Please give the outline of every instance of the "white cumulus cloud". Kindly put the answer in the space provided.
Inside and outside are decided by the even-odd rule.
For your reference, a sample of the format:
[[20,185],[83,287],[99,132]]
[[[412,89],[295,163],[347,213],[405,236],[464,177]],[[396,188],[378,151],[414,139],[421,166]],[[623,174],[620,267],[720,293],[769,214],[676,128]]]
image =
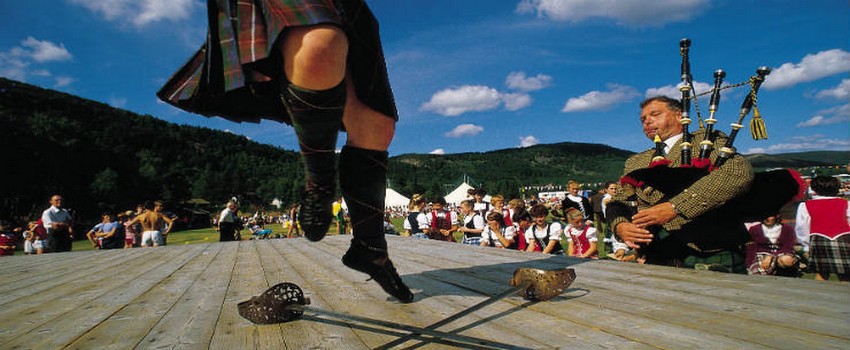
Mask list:
[[536,91],[551,86],[553,79],[550,75],[539,74],[533,77],[527,77],[525,72],[513,72],[508,75],[505,83],[508,88],[525,92]]
[[[679,89],[681,83],[675,86],[671,85],[667,85],[662,87],[654,88],[650,88],[646,90],[645,95],[646,98],[657,96],[667,96],[672,98],[681,99],[682,95]],[[695,90],[697,94],[702,93],[708,91],[714,87],[709,84],[695,81],[693,85]]]
[[796,127],[811,127],[841,123],[850,121],[850,103],[820,111],[813,117],[805,121],[798,123]]
[[850,139],[829,139],[824,137],[824,135],[810,135],[806,136],[799,136],[791,138],[788,143],[782,143],[776,144],[766,147],[759,147],[748,149],[744,154],[767,153],[774,153],[797,152],[812,150],[845,150],[850,149]]
[[57,88],[63,87],[71,84],[75,79],[70,77],[64,76],[58,76],[55,78],[55,82],[54,87]]
[[38,40],[32,37],[29,37],[22,42],[22,46],[29,49],[28,55],[36,62],[41,63],[55,61],[66,61],[72,59],[72,55],[70,53],[64,46],[64,44],[57,45],[49,41]]
[[846,100],[850,97],[850,79],[843,79],[841,83],[837,87],[820,91],[816,95],[817,98],[825,99],[829,99]]
[[563,107],[562,112],[573,112],[595,110],[605,110],[617,104],[629,101],[640,95],[633,87],[614,84],[608,84],[609,91],[592,91],[578,97],[569,98]]
[[833,49],[826,51],[822,51],[815,54],[806,55],[799,63],[784,63],[780,67],[773,69],[772,73],[765,80],[763,87],[767,89],[776,89],[788,87],[801,83],[813,81],[829,76],[842,73],[850,72],[850,52],[839,49]]
[[68,0],[69,2],[80,5],[110,21],[128,21],[138,27],[162,20],[168,20],[175,21],[184,19],[189,17],[195,4],[193,0],[113,0],[109,1],[97,0]]
[[497,108],[501,102],[501,97],[499,92],[495,89],[490,87],[478,85],[473,86],[467,85],[452,89],[445,89],[434,94],[429,101],[421,106],[421,110],[434,112],[446,116],[457,116],[470,111],[484,111]]
[[[72,59],[73,55],[64,47],[64,44],[56,44],[52,42],[44,40],[39,40],[28,36],[25,40],[21,41],[20,45],[0,53],[0,76],[22,81],[26,81],[28,77],[32,76],[39,77],[49,77],[53,74],[46,69],[37,66],[43,63],[68,61]],[[73,79],[66,77],[62,77],[56,79],[55,84],[59,87],[69,84]]]
[[438,148],[433,150],[428,154],[437,155],[443,155],[446,153],[444,149],[442,148]]
[[525,93],[506,93],[501,95],[501,98],[504,103],[505,109],[511,111],[515,111],[526,107],[532,104],[532,100],[531,96]]
[[456,127],[452,130],[444,134],[447,137],[451,137],[456,138],[468,136],[474,136],[484,131],[484,128],[480,126],[472,124],[461,124]]
[[519,137],[520,142],[519,147],[522,148],[533,146],[539,144],[540,142],[535,136],[531,135],[527,136],[521,137]]
[[614,19],[619,25],[636,26],[661,26],[667,23],[685,21],[703,12],[708,6],[708,0],[656,0],[652,1],[638,0],[523,0],[516,6],[516,13],[536,13],[538,17],[544,17],[554,21],[565,22],[578,22],[592,18],[607,18]]

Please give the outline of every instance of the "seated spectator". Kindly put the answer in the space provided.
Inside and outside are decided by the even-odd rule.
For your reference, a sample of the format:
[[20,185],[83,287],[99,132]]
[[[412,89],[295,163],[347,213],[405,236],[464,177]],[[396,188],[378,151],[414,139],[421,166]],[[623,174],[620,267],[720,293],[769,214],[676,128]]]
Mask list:
[[503,249],[514,247],[516,242],[516,228],[512,225],[506,225],[501,213],[492,210],[487,216],[487,224],[481,233],[480,246],[493,247]]
[[269,238],[272,233],[272,229],[265,229],[256,221],[252,221],[249,225],[249,229],[252,233],[253,239],[260,239]]
[[524,233],[532,226],[533,220],[529,212],[523,207],[519,207],[512,217],[512,220],[517,233],[516,242],[512,249],[523,251],[527,250],[527,244]]
[[480,245],[481,234],[485,227],[483,216],[473,210],[474,204],[472,200],[465,200],[461,202],[460,208],[463,215],[463,223],[458,230],[463,233],[463,244],[476,245]]
[[4,220],[0,222],[0,256],[14,255],[15,251],[17,247],[16,243],[17,239],[10,222]]
[[779,214],[765,218],[760,224],[751,227],[749,231],[752,241],[746,244],[746,262],[749,274],[786,276],[791,277],[800,277],[799,259],[794,253],[794,247],[796,240],[793,229],[789,226],[782,223]]
[[567,251],[568,256],[583,258],[588,258],[597,259],[597,240],[596,229],[586,224],[584,214],[576,208],[568,208],[565,215],[569,223],[565,231],[569,243]]
[[399,235],[391,221],[391,213],[387,212],[384,216],[384,224],[383,228],[384,230],[384,234],[391,235]]
[[527,243],[527,247],[526,251],[538,251],[544,254],[563,255],[564,253],[560,241],[563,229],[559,222],[548,222],[547,218],[550,210],[543,204],[537,204],[531,208],[530,213],[534,223],[525,231],[525,238]]

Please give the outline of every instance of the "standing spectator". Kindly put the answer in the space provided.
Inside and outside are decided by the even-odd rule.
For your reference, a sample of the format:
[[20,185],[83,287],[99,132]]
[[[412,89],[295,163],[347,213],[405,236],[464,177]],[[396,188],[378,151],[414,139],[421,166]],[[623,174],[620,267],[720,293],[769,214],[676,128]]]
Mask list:
[[456,242],[453,236],[453,232],[457,231],[458,227],[458,223],[457,212],[445,210],[446,202],[444,198],[439,197],[432,202],[430,214],[428,215],[429,221],[429,231],[428,235],[430,239],[452,242]]
[[611,246],[613,241],[612,234],[610,230],[605,212],[609,203],[617,193],[618,189],[618,185],[612,181],[605,182],[604,193],[600,201],[601,211],[602,216],[595,219],[595,226],[597,229],[597,246],[599,250],[598,254],[600,258],[605,258],[610,251],[612,251]]
[[132,211],[125,211],[122,223],[124,226],[125,237],[124,248],[127,249],[132,248],[138,244],[141,240],[140,233],[141,235],[141,227],[139,223],[130,224],[135,216],[135,213]]
[[101,216],[101,221],[93,227],[86,233],[86,237],[92,244],[93,248],[97,249],[101,249],[101,240],[102,236],[99,236],[98,233],[102,232],[102,227],[106,224],[110,222],[110,213],[103,213]]
[[37,236],[34,229],[37,225],[35,221],[28,222],[27,230],[24,231],[22,237],[24,241],[24,252],[26,255],[35,254],[36,252],[34,245],[35,240]]
[[293,203],[289,209],[289,226],[287,234],[287,238],[292,238],[295,236],[299,236],[301,235],[298,217],[299,213],[299,206],[297,203]]
[[506,225],[501,213],[492,210],[487,216],[487,224],[481,235],[480,246],[493,247],[503,249],[514,247],[516,242],[516,228],[511,225]]
[[73,236],[73,220],[72,216],[66,209],[62,207],[63,199],[61,195],[56,194],[50,197],[51,207],[45,210],[42,215],[42,223],[47,231],[47,238],[48,252],[62,252],[71,251]]
[[346,223],[344,210],[342,206],[343,199],[344,198],[340,197],[333,203],[332,208],[332,213],[334,217],[336,222],[337,232],[340,235],[345,234],[346,227]]
[[220,242],[231,241],[236,240],[236,233],[241,225],[241,220],[238,216],[238,203],[234,200],[230,200],[220,214],[218,222],[219,222]]
[[789,276],[787,277],[800,277],[799,260],[794,253],[794,247],[796,240],[794,230],[789,226],[782,223],[779,214],[765,218],[760,224],[752,226],[749,230],[752,240],[746,244],[746,262],[749,274]]
[[404,235],[422,239],[427,239],[428,237],[426,233],[429,229],[429,223],[428,219],[424,213],[425,206],[426,204],[424,198],[419,194],[413,194],[408,205],[408,214],[403,224],[403,227],[405,231]]
[[809,267],[814,271],[816,280],[827,280],[832,272],[838,275],[839,280],[846,282],[850,281],[850,207],[847,200],[837,197],[840,182],[837,178],[826,176],[818,176],[811,180],[811,188],[814,192],[813,198],[799,205],[796,220],[796,234],[799,241],[803,244],[804,251],[809,253]]
[[574,208],[569,208],[565,214],[569,224],[565,230],[569,243],[567,251],[567,255],[582,258],[597,258],[597,237],[595,228],[586,224],[583,214],[578,210]]
[[17,238],[14,232],[13,232],[11,223],[7,221],[3,220],[0,223],[0,256],[14,255],[17,246],[16,244]]
[[480,244],[481,234],[483,231],[485,226],[483,216],[473,210],[473,202],[470,200],[463,200],[460,205],[461,211],[464,216],[462,224],[459,229],[463,234],[463,244],[476,245],[476,246]]
[[[505,226],[512,226],[513,224],[511,217],[512,214],[511,211],[508,207],[505,207],[505,201],[504,196],[498,194],[492,196],[490,202],[492,205],[490,212],[497,212],[501,214],[503,218]],[[486,217],[489,212],[481,217]]]
[[116,220],[115,216],[109,213],[105,213],[103,216],[103,221],[98,230],[94,234],[94,238],[99,241],[99,249],[119,249],[123,247],[124,239],[124,232],[123,225]]
[[561,203],[561,210],[565,213],[569,208],[573,208],[577,209],[589,220],[588,224],[592,224],[591,218],[593,213],[593,208],[588,198],[581,195],[581,186],[576,180],[569,180],[567,185],[568,187],[568,193],[565,198]]
[[[162,213],[163,207],[162,201],[154,201],[145,204],[145,211],[140,215],[133,219],[130,224],[140,223],[143,231],[141,245],[142,247],[159,246],[164,245],[164,238],[170,231],[173,227],[173,220]],[[160,229],[165,226],[165,231],[160,231]]]
[[544,254],[563,255],[563,249],[560,243],[561,236],[563,232],[561,224],[557,222],[548,222],[547,218],[549,211],[545,205],[541,204],[537,204],[530,209],[530,214],[533,220],[533,224],[525,232],[525,237],[527,244],[526,252],[539,251]]
[[486,190],[482,188],[476,188],[478,189],[471,190],[471,194],[474,200],[473,210],[478,213],[481,217],[485,217],[487,212],[489,212],[491,207],[491,203],[483,200],[487,194]]
[[35,225],[29,229],[34,233],[33,247],[37,255],[43,254],[47,246],[46,238],[47,236],[47,232],[42,223],[42,219],[39,218],[35,223],[34,221]]

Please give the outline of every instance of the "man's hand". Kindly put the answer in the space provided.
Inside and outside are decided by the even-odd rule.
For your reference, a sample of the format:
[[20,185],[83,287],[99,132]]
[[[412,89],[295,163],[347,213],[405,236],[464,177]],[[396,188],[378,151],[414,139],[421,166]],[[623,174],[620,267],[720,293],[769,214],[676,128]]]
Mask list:
[[652,241],[653,235],[647,230],[638,226],[633,223],[623,222],[616,226],[616,234],[631,248],[639,248],[639,243],[648,243]]
[[642,229],[652,225],[663,225],[674,219],[677,215],[672,204],[668,202],[663,202],[665,203],[658,204],[649,208],[641,210],[631,218],[633,223]]

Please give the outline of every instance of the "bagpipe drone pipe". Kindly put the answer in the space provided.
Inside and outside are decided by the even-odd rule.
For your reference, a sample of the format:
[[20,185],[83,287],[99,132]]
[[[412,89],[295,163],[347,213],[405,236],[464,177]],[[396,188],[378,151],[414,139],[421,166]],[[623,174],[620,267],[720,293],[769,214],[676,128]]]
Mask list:
[[[680,44],[680,53],[682,57],[682,82],[679,89],[682,93],[681,105],[683,137],[681,143],[681,165],[674,168],[664,155],[662,141],[656,135],[655,144],[655,153],[647,167],[632,171],[621,178],[620,182],[629,199],[626,203],[614,203],[608,206],[608,217],[630,217],[640,209],[667,202],[716,170],[733,164],[725,164],[736,155],[733,143],[745,117],[754,109],[754,116],[750,126],[754,139],[766,139],[764,124],[756,106],[758,89],[771,69],[761,66],[748,81],[739,85],[750,85],[750,91],[743,101],[737,122],[731,124],[732,130],[728,138],[712,127],[716,123],[715,115],[719,105],[721,85],[726,73],[718,69],[714,74],[715,80],[710,99],[709,118],[705,120],[705,128],[700,130],[699,156],[692,160],[692,142],[695,137],[688,132],[690,106],[692,101],[697,104],[690,71],[689,54],[690,39],[681,39]],[[708,252],[741,244],[750,239],[743,226],[744,222],[760,221],[768,216],[775,215],[785,204],[804,198],[806,186],[799,174],[791,169],[780,169],[755,173],[749,188],[740,195],[690,220],[679,228],[665,231],[686,245],[698,251]],[[657,236],[663,227],[658,226],[647,228]],[[723,142],[723,146],[715,151],[715,144]],[[711,158],[713,153],[715,159],[712,165]],[[719,176],[724,172],[720,171],[714,175]],[[720,182],[724,180],[712,179]]]

